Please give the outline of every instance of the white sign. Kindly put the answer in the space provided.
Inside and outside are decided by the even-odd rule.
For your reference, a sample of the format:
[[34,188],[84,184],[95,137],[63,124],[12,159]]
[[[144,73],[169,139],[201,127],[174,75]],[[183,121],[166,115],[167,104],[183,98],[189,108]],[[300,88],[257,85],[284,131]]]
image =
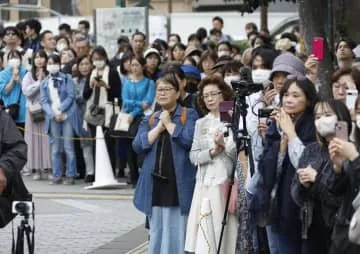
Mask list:
[[95,29],[96,45],[102,45],[106,50],[110,59],[116,54],[117,48],[117,40],[119,36],[123,35],[127,36],[131,39],[132,34],[138,31],[142,32],[148,37],[148,13],[146,7],[135,7],[131,8],[111,8],[95,9]]

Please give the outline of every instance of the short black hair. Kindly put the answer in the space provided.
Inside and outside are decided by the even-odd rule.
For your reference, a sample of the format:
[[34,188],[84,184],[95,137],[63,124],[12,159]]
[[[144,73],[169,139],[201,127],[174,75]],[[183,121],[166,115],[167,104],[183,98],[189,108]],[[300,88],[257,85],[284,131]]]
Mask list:
[[230,53],[232,50],[232,46],[230,42],[228,41],[221,41],[221,42],[217,44],[216,49],[217,51],[218,49],[221,45],[226,45],[229,49]]
[[252,32],[248,33],[247,38],[248,36],[248,40],[252,35],[258,36],[260,34],[256,31],[250,31]]
[[220,30],[213,28],[209,31],[210,35],[214,35],[219,34],[221,37],[222,32]]
[[63,23],[59,25],[58,30],[64,30],[68,33],[70,34],[71,32],[71,26],[70,25],[66,23]]
[[57,42],[62,39],[66,41],[67,45],[70,46],[70,41],[67,37],[63,36],[59,36],[56,38],[56,42]]
[[207,36],[207,30],[205,28],[201,27],[196,31],[197,36],[202,40],[206,38]]
[[181,64],[176,62],[170,62],[163,66],[162,75],[166,75],[168,73],[173,73],[178,76],[181,80],[184,80],[185,78],[185,74],[182,68],[181,69]]
[[190,34],[187,41],[190,42],[192,40],[196,39],[200,41],[200,39],[197,34],[193,33],[191,34]]
[[80,20],[78,23],[78,25],[84,25],[86,29],[90,29],[90,25],[89,21],[85,20]]
[[118,37],[117,42],[117,44],[119,44],[123,42],[129,43],[129,38],[125,35],[120,35],[122,36]]
[[40,22],[36,19],[30,19],[26,21],[26,26],[30,27],[29,28],[34,30],[36,34],[39,34],[42,28],[42,26]]
[[139,35],[143,37],[144,40],[146,40],[146,36],[143,32],[137,31],[136,32],[132,34],[132,40],[133,40],[135,36]]
[[219,16],[214,16],[216,17],[213,17],[212,21],[219,21],[223,26],[224,22],[223,19]]
[[16,36],[21,37],[19,32],[17,28],[14,26],[9,26],[4,29],[4,34],[5,36],[7,32],[10,31],[14,32],[16,35]]
[[43,40],[46,34],[50,34],[48,33],[52,34],[52,31],[48,30],[43,31],[40,35],[39,38],[40,41],[44,41]]
[[344,38],[341,38],[337,41],[335,49],[337,51],[339,46],[341,42],[345,42],[350,48],[351,50],[355,48],[357,45],[355,41],[350,38],[342,37]]
[[61,64],[61,60],[59,55],[55,54],[50,54],[52,55],[48,56],[48,61],[47,61],[48,63],[51,58],[53,60],[55,64]]

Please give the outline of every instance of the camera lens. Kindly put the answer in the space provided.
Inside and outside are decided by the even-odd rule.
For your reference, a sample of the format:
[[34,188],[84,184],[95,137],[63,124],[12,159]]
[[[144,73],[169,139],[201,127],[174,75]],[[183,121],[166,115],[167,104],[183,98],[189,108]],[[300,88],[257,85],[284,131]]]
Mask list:
[[27,204],[23,202],[20,202],[16,204],[15,207],[16,211],[23,214],[28,212],[29,210],[29,208]]

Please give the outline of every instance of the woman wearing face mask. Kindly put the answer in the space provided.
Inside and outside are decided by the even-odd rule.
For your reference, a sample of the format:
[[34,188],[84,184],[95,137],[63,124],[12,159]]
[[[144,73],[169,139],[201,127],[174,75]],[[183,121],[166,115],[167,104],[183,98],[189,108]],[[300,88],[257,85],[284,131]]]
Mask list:
[[50,148],[48,138],[36,134],[39,133],[43,133],[45,126],[45,121],[34,121],[30,113],[29,108],[31,104],[40,104],[40,86],[42,82],[48,74],[46,70],[47,54],[42,50],[35,52],[32,61],[32,67],[31,72],[28,72],[25,76],[22,83],[22,91],[27,99],[27,107],[25,125],[26,127],[24,136],[25,140],[28,145],[28,153],[27,158],[28,158],[26,166],[29,169],[35,170],[35,174],[33,176],[33,180],[48,179],[45,170],[51,168],[50,155]]
[[[26,104],[26,99],[22,92],[21,85],[24,77],[26,73],[25,69],[21,63],[22,61],[22,57],[19,51],[15,50],[11,50],[7,56],[7,66],[0,74],[0,89],[1,97],[3,101],[5,108],[12,104],[19,104],[18,114],[14,120],[18,126],[23,127],[25,126]],[[22,129],[21,131],[23,134],[24,132]]]
[[222,41],[224,42],[221,42],[217,45],[216,50],[217,54],[219,58],[223,56],[231,56],[232,52],[232,48],[231,44],[227,41]]
[[[109,63],[106,51],[102,46],[99,46],[94,49],[90,57],[92,64],[94,67],[88,77],[84,88],[83,97],[86,101],[86,108],[85,112],[90,109],[94,102],[95,95],[99,94],[98,106],[106,109],[105,116],[107,120],[112,114],[112,107],[105,108],[108,103],[114,103],[114,99],[117,98],[119,108],[121,105],[121,91],[122,85],[117,71],[109,66]],[[112,137],[106,136],[105,140],[111,163],[114,174],[115,173],[116,163],[116,139]],[[89,124],[88,125],[92,138],[96,136],[96,126]],[[87,178],[93,179],[95,177],[91,175]],[[106,126],[103,126],[105,131]]]
[[329,253],[331,241],[331,235],[335,220],[335,215],[340,205],[341,197],[334,195],[329,189],[335,179],[333,169],[333,163],[330,158],[328,146],[335,136],[335,126],[338,121],[345,121],[348,125],[348,133],[350,133],[351,127],[351,119],[349,111],[342,102],[334,100],[330,100],[317,103],[314,110],[317,141],[307,146],[300,157],[296,176],[294,176],[291,188],[291,193],[294,201],[300,208],[300,218],[302,222],[302,236],[304,249],[303,253],[314,254]]
[[201,72],[201,77],[202,79],[206,77],[207,76],[211,75],[213,66],[214,66],[217,59],[217,57],[216,53],[212,51],[207,50],[203,52],[200,59],[199,68]]
[[236,61],[234,60],[225,64],[222,70],[225,83],[230,87],[232,88],[231,80],[232,81],[237,81],[241,79],[240,69],[244,66],[242,64],[240,61]]
[[[79,117],[83,123],[84,114],[86,109],[86,102],[83,96],[85,85],[89,76],[91,72],[92,68],[91,62],[89,56],[82,56],[76,60],[76,64],[77,76],[72,78],[74,82],[75,88],[75,100],[77,105]],[[95,170],[94,166],[93,149],[93,141],[87,140],[81,140],[80,142],[82,150],[82,154],[84,159],[86,171],[85,181],[86,183],[94,181],[94,176]],[[91,137],[91,135],[88,129],[89,128],[85,128],[82,133],[82,137]]]
[[[53,176],[52,184],[58,184],[62,183],[66,185],[71,185],[75,183],[76,166],[76,162],[73,139],[74,131],[78,134],[80,133],[80,126],[76,114],[76,105],[74,102],[74,84],[71,76],[60,72],[60,56],[53,54],[48,57],[47,70],[49,74],[41,84],[40,91],[41,100],[41,105],[46,114],[45,119],[45,130],[49,135],[52,140],[51,144]],[[66,156],[66,178],[63,182],[62,175],[62,163],[61,152],[64,151]],[[64,139],[57,138],[59,137],[64,137]]]
[[63,36],[59,36],[56,40],[56,49],[59,54],[65,49],[69,48],[70,46],[70,42],[68,38]]
[[281,106],[280,110],[274,112],[275,121],[272,122],[265,136],[264,150],[258,165],[258,170],[261,175],[261,179],[257,183],[255,190],[253,199],[250,205],[254,216],[259,220],[268,220],[261,215],[269,213],[269,208],[272,215],[267,224],[270,225],[272,235],[271,238],[277,241],[278,253],[282,254],[295,253],[293,254],[301,253],[301,224],[299,216],[299,209],[290,196],[290,188],[292,180],[298,167],[298,161],[300,156],[306,145],[310,144],[316,140],[313,112],[314,107],[317,101],[317,95],[313,83],[304,77],[300,78],[288,78],[280,94]]
[[[123,111],[131,115],[129,121],[130,125],[133,121],[138,121],[139,118],[143,117],[145,113],[151,113],[155,95],[155,85],[153,81],[146,77],[145,77],[144,73],[146,64],[146,60],[144,58],[140,58],[133,56],[131,59],[131,73],[128,80],[124,83],[122,91]],[[137,182],[139,175],[139,170],[137,160],[137,156],[132,147],[130,139],[127,145],[127,160],[130,170],[130,178],[127,183],[135,186]]]
[[332,240],[329,254],[351,254],[360,253],[360,246],[350,242],[348,237],[350,224],[349,223],[354,213],[354,210],[352,206],[352,202],[359,192],[360,178],[359,171],[360,173],[360,158],[359,154],[360,140],[360,97],[358,97],[356,103],[355,111],[356,113],[355,138],[355,143],[350,142],[337,138],[332,139],[329,145],[329,149],[330,157],[333,163],[333,169],[336,176],[334,184],[330,186],[330,190],[336,195],[342,197],[340,207],[335,218],[335,224],[333,228]]
[[[221,77],[215,76],[209,76],[202,80],[199,86],[199,91],[200,95],[199,102],[203,110],[207,115],[196,122],[194,137],[190,154],[190,160],[198,168],[194,193],[188,220],[186,239],[185,250],[189,252],[195,252],[197,243],[196,241],[198,232],[201,229],[199,225],[200,221],[199,215],[201,203],[204,198],[209,198],[211,207],[216,241],[218,242],[221,230],[221,221],[225,208],[225,196],[222,190],[222,185],[227,184],[232,167],[236,160],[236,148],[231,134],[225,138],[223,133],[224,125],[220,120],[220,102],[233,99],[233,90],[225,84]],[[237,222],[235,214],[230,214],[228,220],[223,240],[222,249],[220,253],[235,253]]]

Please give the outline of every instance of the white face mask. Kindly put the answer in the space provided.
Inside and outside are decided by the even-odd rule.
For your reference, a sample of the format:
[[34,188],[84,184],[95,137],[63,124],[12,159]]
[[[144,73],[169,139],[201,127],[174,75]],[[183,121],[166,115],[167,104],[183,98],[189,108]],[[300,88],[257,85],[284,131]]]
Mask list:
[[20,59],[16,58],[11,58],[13,59],[9,59],[8,64],[9,67],[13,69],[14,68],[18,68],[20,65]]
[[196,64],[199,64],[200,60],[200,56],[195,55],[191,57],[195,60]]
[[269,79],[271,71],[272,70],[258,69],[256,70],[252,70],[252,79],[254,83],[262,83],[260,84],[266,83]]
[[329,116],[322,116],[318,119],[315,120],[315,125],[318,133],[323,137],[327,137],[327,136],[335,134],[335,127],[336,123],[338,120],[336,115],[333,115]]
[[57,74],[60,70],[60,65],[58,64],[48,64],[47,67],[47,71],[51,74]]
[[218,53],[218,57],[226,56],[230,56],[230,52],[228,51],[218,51],[217,55]]
[[356,117],[356,125],[360,130],[360,114],[357,114]]
[[93,65],[97,68],[100,69],[104,67],[106,63],[105,62],[104,60],[95,60],[97,61],[93,61]]
[[231,88],[232,86],[231,81],[241,80],[239,79],[241,78],[237,75],[232,75],[228,76],[225,76],[224,80],[226,84],[230,86]]
[[169,41],[168,45],[170,48],[174,46],[176,43],[175,41]]
[[62,43],[60,45],[59,43],[56,47],[57,51],[60,53],[63,49],[67,48],[67,45]]

